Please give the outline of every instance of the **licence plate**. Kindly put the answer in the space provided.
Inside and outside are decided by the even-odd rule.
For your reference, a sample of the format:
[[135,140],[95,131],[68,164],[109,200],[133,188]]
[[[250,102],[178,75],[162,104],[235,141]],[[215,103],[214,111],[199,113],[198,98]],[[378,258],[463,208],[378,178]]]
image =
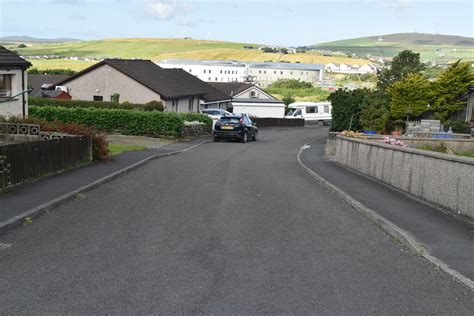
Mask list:
[[228,130],[232,130],[235,128],[232,126],[222,126],[221,129]]

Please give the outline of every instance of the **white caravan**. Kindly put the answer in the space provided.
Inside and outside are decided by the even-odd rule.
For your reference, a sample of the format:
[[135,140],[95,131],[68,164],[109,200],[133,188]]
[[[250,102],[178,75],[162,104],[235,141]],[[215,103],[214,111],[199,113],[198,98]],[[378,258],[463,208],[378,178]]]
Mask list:
[[296,118],[304,118],[306,122],[316,123],[325,124],[323,123],[330,124],[332,116],[331,113],[332,107],[330,102],[317,102],[319,103],[311,102],[295,102],[288,105],[289,112],[284,116],[289,119]]

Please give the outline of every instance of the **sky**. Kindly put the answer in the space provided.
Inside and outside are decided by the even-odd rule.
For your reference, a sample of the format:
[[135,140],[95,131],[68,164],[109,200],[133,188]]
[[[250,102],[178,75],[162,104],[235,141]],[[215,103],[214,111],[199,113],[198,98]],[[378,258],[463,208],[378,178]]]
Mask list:
[[419,0],[323,0],[272,0],[239,0],[209,0],[205,1],[191,0],[6,0],[0,0],[0,36],[30,36],[40,38],[76,38],[86,40],[108,38],[139,37],[156,38],[177,38],[184,37],[260,44],[297,46],[308,45],[343,39],[406,32],[458,35],[470,37],[474,37],[474,0],[437,0],[433,1]]

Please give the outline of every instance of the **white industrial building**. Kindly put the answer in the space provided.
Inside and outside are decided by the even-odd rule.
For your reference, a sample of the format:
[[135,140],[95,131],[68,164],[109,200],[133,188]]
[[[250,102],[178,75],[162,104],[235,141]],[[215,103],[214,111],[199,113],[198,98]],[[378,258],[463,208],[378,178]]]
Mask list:
[[324,71],[324,65],[320,64],[287,63],[271,62],[251,62],[229,61],[207,61],[176,59],[169,59],[158,62],[159,66],[165,68],[180,68],[194,75],[200,79],[207,82],[249,82],[257,84],[264,87],[280,79],[294,79],[312,83],[317,83],[323,81]]

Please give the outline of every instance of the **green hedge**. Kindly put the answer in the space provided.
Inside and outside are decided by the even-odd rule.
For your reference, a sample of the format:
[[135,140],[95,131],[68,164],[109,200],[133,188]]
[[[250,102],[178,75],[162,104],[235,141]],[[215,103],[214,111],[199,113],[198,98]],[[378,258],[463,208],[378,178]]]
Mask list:
[[29,115],[32,117],[41,118],[51,122],[56,120],[68,123],[78,123],[93,127],[101,131],[110,132],[118,132],[127,135],[169,136],[180,136],[185,121],[200,121],[211,127],[213,122],[208,116],[197,113],[172,113],[153,111],[148,112],[117,109],[81,108],[72,108],[45,106],[37,107],[34,106],[29,108]]
[[139,110],[143,111],[160,110],[160,104],[162,109],[162,103],[158,101],[153,101],[148,104],[135,104],[126,102],[122,103],[99,101],[68,100],[55,99],[47,98],[41,98],[29,97],[28,102],[30,106],[37,106],[39,107],[50,106],[72,108],[97,108],[116,109]]

